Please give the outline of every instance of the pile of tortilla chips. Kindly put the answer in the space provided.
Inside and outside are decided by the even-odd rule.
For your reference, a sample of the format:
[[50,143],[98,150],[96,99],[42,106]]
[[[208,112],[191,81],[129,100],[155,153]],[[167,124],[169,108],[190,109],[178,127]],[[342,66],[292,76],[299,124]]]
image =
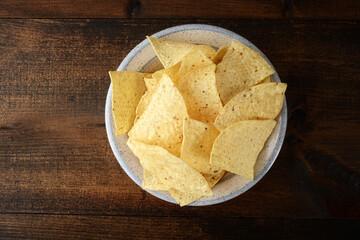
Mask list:
[[113,91],[112,105],[117,137],[127,133],[129,137],[127,144],[143,166],[143,188],[150,190],[166,190],[182,207],[204,196],[213,196],[212,189],[227,171],[237,174],[249,180],[254,180],[254,166],[258,156],[276,124],[275,119],[282,108],[286,84],[272,82],[271,77],[274,71],[258,52],[236,41],[215,51],[211,46],[179,42],[147,37],[164,68],[154,73],[124,72],[110,71]]

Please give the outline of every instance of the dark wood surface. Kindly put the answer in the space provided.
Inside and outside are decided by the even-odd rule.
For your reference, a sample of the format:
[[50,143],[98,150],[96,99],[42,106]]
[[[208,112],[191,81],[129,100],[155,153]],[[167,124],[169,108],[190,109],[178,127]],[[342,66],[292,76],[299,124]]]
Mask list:
[[123,0],[108,0],[104,1],[94,0],[81,0],[77,1],[71,0],[2,0],[0,3],[0,17],[3,18],[185,18],[218,19],[237,19],[244,18],[267,19],[315,19],[356,20],[360,20],[360,1],[354,0],[291,0],[227,0],[223,1],[215,0]]
[[[202,2],[192,1],[130,1],[78,1],[17,1],[0,1],[0,239],[71,239],[146,238],[159,239],[188,238],[225,239],[229,238],[282,239],[355,239],[360,237],[360,43],[359,1],[353,1],[226,1],[205,6]],[[141,190],[122,170],[112,153],[106,135],[104,121],[104,108],[106,95],[110,82],[107,72],[116,68],[129,51],[148,35],[168,27],[186,23],[202,23],[220,26],[241,34],[262,50],[274,65],[282,80],[288,84],[287,97],[289,120],[286,138],[278,159],[265,177],[249,191],[234,199],[218,205],[203,207],[180,207],[160,200]]]

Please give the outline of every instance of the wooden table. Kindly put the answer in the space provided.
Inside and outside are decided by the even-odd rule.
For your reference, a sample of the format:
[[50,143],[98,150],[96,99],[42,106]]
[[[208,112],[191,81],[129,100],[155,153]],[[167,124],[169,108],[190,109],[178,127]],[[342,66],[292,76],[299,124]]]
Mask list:
[[[248,239],[347,239],[360,237],[360,51],[360,2],[356,0],[344,1],[338,0],[298,1],[290,0],[222,1],[110,0],[106,1],[86,0],[79,1],[1,0],[0,6],[0,239],[81,239],[142,238],[163,239],[186,238],[225,239],[229,238]],[[104,104],[110,81],[107,72],[116,68],[129,51],[147,36],[168,27],[188,23],[204,23],[223,27],[238,33],[251,41],[265,53],[277,70],[282,80],[288,84],[287,96],[289,120],[285,142],[278,158],[268,174],[253,188],[235,199],[218,205],[203,207],[180,207],[158,199],[140,189],[121,169],[109,146],[104,126]]]

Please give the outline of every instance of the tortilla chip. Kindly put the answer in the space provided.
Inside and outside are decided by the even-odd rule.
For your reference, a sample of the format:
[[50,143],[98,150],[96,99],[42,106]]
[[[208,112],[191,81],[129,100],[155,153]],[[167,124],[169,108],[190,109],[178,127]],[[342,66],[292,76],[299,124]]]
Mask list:
[[195,45],[195,47],[194,48],[202,51],[206,57],[207,56],[210,60],[214,55],[215,57],[216,51],[213,47],[212,47],[208,45]]
[[224,103],[226,103],[234,96],[241,91],[258,83],[268,76],[275,72],[262,56],[257,52],[239,42],[233,41],[228,50],[224,56],[222,61],[217,65],[216,78],[216,83],[220,96]]
[[269,83],[274,81],[272,79],[271,76],[267,76],[267,77],[257,84],[258,85],[265,83]]
[[[184,206],[189,204],[199,199],[204,196],[200,194],[189,194],[182,192],[179,191],[175,189],[170,189],[168,190],[171,195],[180,205],[180,206]],[[204,177],[209,184],[210,188],[211,188],[222,178],[226,171],[218,171],[220,172],[211,175],[205,174],[203,174]],[[210,196],[211,196],[211,194],[207,194]]]
[[254,180],[254,166],[258,156],[266,141],[272,132],[277,122],[273,120],[250,120],[248,121],[241,121],[234,124],[225,129],[217,138],[214,143],[210,159],[211,164],[212,164],[228,171],[239,175],[250,180]]
[[203,174],[213,174],[221,171],[221,169],[217,167],[210,164],[210,155],[214,141],[219,134],[219,131],[213,126],[206,124],[200,122],[192,119],[186,118],[183,124],[183,140],[181,150],[181,159],[183,160],[191,167],[195,170]]
[[159,180],[151,171],[144,169],[143,170],[143,177],[142,188],[146,190],[152,190],[156,191],[161,190],[169,190],[170,187],[165,183]]
[[[144,169],[144,178],[142,186],[143,189],[148,190],[155,190],[153,191],[165,190],[169,192],[174,199],[174,200],[178,202],[180,206],[184,206],[187,205],[192,202],[197,200],[203,196],[204,195],[198,194],[200,193],[191,194],[185,193],[180,191],[173,188],[169,188],[169,186],[163,182],[161,182],[158,178],[148,171]],[[210,192],[206,193],[210,195]]]
[[172,189],[168,190],[171,195],[174,199],[174,200],[178,202],[181,207],[182,207],[191,203],[199,199],[204,196],[202,194],[198,193],[191,194],[182,192],[175,189]]
[[213,63],[202,51],[198,49],[194,49],[186,55],[183,59],[180,67],[178,73],[181,76],[197,70],[198,68],[202,68],[211,65],[213,65]]
[[163,148],[159,146],[145,144],[130,138],[127,142],[127,144],[132,151],[139,159],[144,169],[148,170],[162,182],[168,186],[182,192],[193,194],[200,194],[204,195],[213,194],[207,182],[204,177],[189,166],[181,159],[171,154]]
[[187,43],[161,39],[151,37],[147,36],[157,56],[162,64],[163,64],[164,68],[169,68],[175,65],[181,61],[185,55],[186,55],[193,49],[195,45]]
[[174,83],[175,83],[177,79],[177,75],[180,65],[181,64],[178,64],[168,69],[162,69],[156,72],[149,76],[145,76],[144,80],[148,90],[145,93],[140,100],[140,101],[136,109],[136,120],[138,119],[145,110],[150,103],[150,102],[152,98],[153,91],[154,93],[157,88],[158,84],[160,81],[164,73],[168,75]]
[[145,84],[148,91],[152,93],[153,92],[156,90],[157,85],[163,74],[165,69],[162,69],[156,72],[151,75],[146,76],[144,79]]
[[[163,190],[167,190],[171,195],[174,199],[176,201],[181,205],[179,206],[184,206],[189,204],[199,199],[204,196],[202,193],[197,193],[191,194],[182,192],[173,188],[169,188],[169,186],[163,182],[161,182],[158,178],[148,171],[144,169],[144,176],[143,181],[142,188],[148,190],[156,190],[154,191]],[[226,171],[219,171],[219,172],[211,175],[207,174],[202,174],[208,183],[211,189],[221,178],[222,178]],[[211,196],[213,192],[207,191],[205,196]]]
[[179,63],[167,69],[165,69],[165,73],[169,76],[175,85],[177,84],[178,79],[178,75],[179,69],[181,65],[181,63]]
[[222,171],[215,172],[211,174],[202,174],[207,181],[210,187],[212,188],[219,182],[226,172],[225,170],[220,170]]
[[129,137],[148,144],[161,146],[176,156],[180,156],[182,140],[183,123],[183,119],[188,116],[184,101],[180,93],[167,74],[164,74],[156,90],[153,94],[151,102],[129,132]]
[[223,130],[232,124],[239,121],[248,120],[256,120],[275,119],[281,110],[283,104],[284,96],[285,91],[288,85],[284,83],[272,83],[266,83],[254,86],[251,88],[246,90],[239,93],[227,103],[218,115],[215,121],[215,125],[218,130]]
[[187,107],[189,116],[194,119],[206,123],[213,123],[217,115],[223,107],[222,103],[217,91],[215,83],[215,65],[209,65],[209,66],[202,68],[197,69],[193,71],[183,75],[179,75],[177,86],[183,97]]
[[196,50],[186,56],[183,61],[179,70],[178,79],[176,85],[183,97],[186,104],[189,116],[193,119],[207,123],[213,123],[218,113],[222,108],[222,104],[216,88],[215,77],[215,70],[216,66],[200,51]]
[[112,105],[113,113],[115,124],[116,132],[116,136],[119,136],[128,132],[133,125],[136,114],[135,110],[140,100],[146,89],[145,87],[144,78],[147,74],[143,73],[133,72],[110,71],[109,74],[111,79],[113,92],[112,97]]
[[[144,178],[142,188],[148,190],[156,190],[154,191],[164,190],[168,191],[174,199],[175,200],[181,205],[179,206],[184,206],[189,204],[192,202],[197,200],[203,196],[201,193],[190,194],[182,192],[173,188],[169,188],[169,186],[163,182],[161,182],[158,178],[148,171],[144,169]],[[212,178],[208,179],[204,176],[206,180],[212,184],[215,182]],[[205,193],[207,196],[211,196],[213,194],[209,191]],[[212,187],[211,184],[210,187]]]
[[175,85],[177,78],[177,76],[180,65],[180,63],[179,63],[167,69],[163,69],[159,70],[151,75],[150,77],[145,77],[144,80],[148,91],[153,92],[156,90],[158,84],[161,79],[163,74],[166,73],[171,79],[174,83]]
[[[192,194],[190,194],[179,191],[175,189],[170,189],[168,190],[171,195],[180,205],[180,206],[184,206],[189,204],[200,199],[201,197],[206,196],[212,196],[212,194],[208,193],[207,195],[197,194],[198,193]],[[218,173],[210,175],[206,174],[202,174],[208,183],[211,189],[212,188],[213,188],[216,183],[223,177],[226,171],[222,170],[224,171],[219,171]]]
[[220,47],[216,53],[211,59],[215,64],[219,64],[222,60],[224,56],[228,50],[228,49],[230,45],[228,45]]
[[150,91],[146,91],[144,95],[141,98],[136,108],[136,115],[135,122],[139,119],[142,114],[146,109],[150,103],[152,98],[152,93]]

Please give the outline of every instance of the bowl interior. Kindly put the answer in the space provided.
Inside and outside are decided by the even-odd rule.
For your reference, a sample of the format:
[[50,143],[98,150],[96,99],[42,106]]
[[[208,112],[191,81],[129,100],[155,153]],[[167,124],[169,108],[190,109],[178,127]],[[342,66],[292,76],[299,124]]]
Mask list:
[[[265,146],[259,155],[255,168],[255,181],[250,181],[245,179],[238,175],[232,174],[227,174],[213,189],[214,196],[204,197],[190,204],[192,206],[210,205],[226,201],[239,195],[247,190],[259,181],[269,169],[275,160],[280,150],[284,137],[287,119],[286,101],[284,100],[283,108],[276,120],[277,123],[273,132],[265,144]],[[194,24],[192,25],[186,25],[170,28],[153,35],[154,37],[199,44],[206,44],[217,48],[229,44],[234,40],[241,42],[257,51],[271,64],[265,56],[251,43],[242,37],[234,33],[224,29],[212,26]],[[142,167],[137,159],[126,145],[127,135],[119,136],[115,136],[115,127],[112,115],[111,107],[112,89],[110,85],[106,102],[106,127],[111,147],[118,161],[127,174],[141,187],[142,183]],[[145,40],[134,48],[119,66],[118,71],[130,71],[153,72],[162,68],[161,64],[157,58],[148,40]],[[149,193],[166,201],[176,203],[174,199],[165,191],[148,191]],[[279,75],[275,72],[272,77],[276,82],[280,82]]]

